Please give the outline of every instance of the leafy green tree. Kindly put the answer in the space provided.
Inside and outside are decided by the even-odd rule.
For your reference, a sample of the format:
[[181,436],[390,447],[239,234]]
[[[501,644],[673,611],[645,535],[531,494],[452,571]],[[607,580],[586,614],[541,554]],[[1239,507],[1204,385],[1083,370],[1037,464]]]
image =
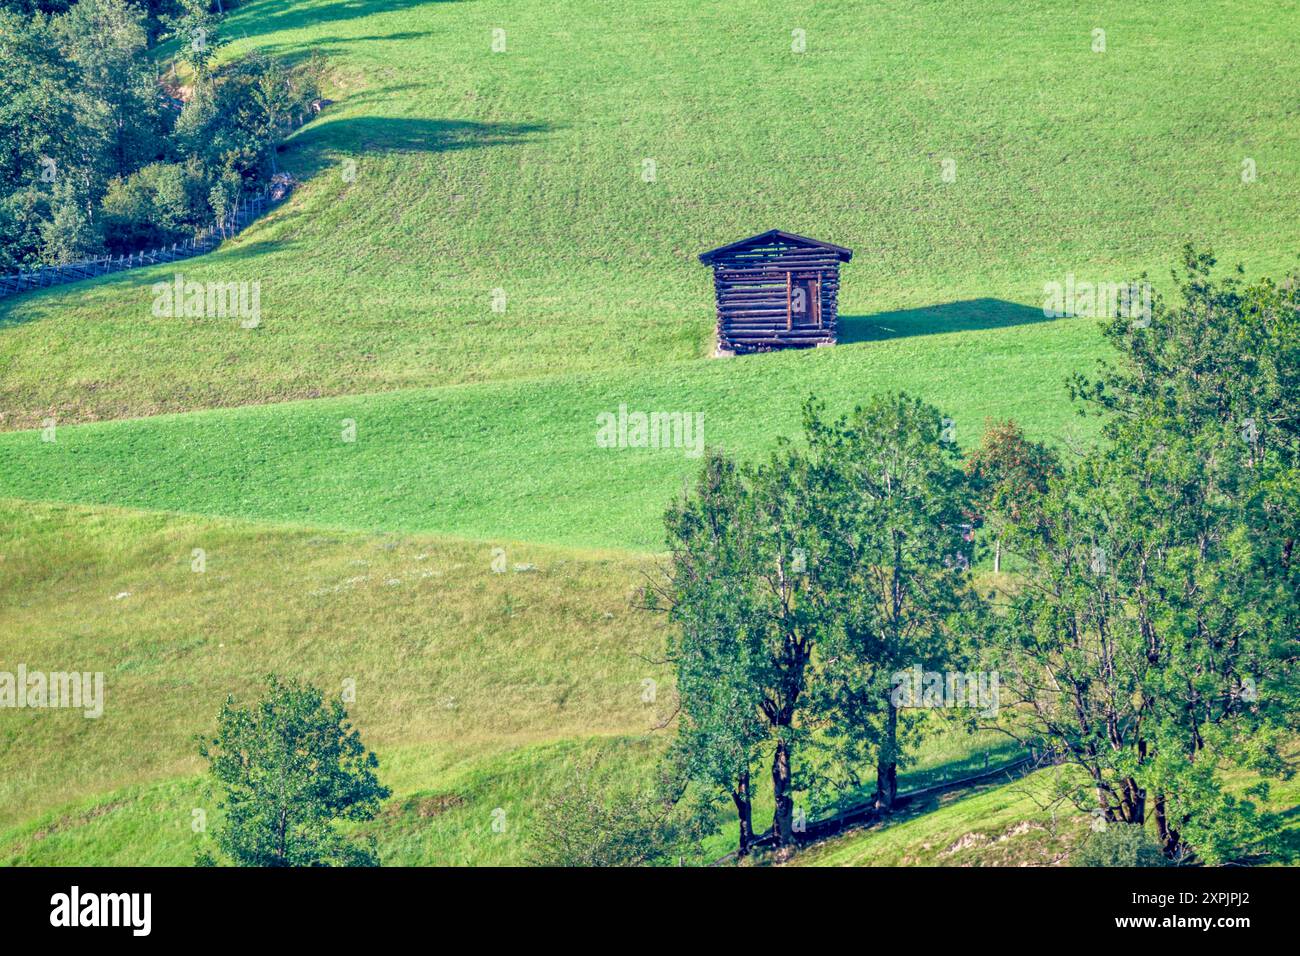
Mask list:
[[242,181],[238,174],[227,169],[216,181],[209,192],[209,205],[223,236],[226,235],[228,225],[238,206]]
[[189,97],[184,103],[173,127],[172,140],[175,148],[184,155],[196,158],[206,166],[211,161],[210,145],[214,130],[221,120],[217,99],[216,82],[210,78],[195,81],[191,88]]
[[289,126],[296,99],[289,75],[283,66],[275,60],[265,60],[258,72],[250,93],[251,102],[257,111],[249,126],[260,140],[262,150],[269,158],[271,175],[277,174],[276,154],[277,146],[289,131]]
[[166,36],[178,42],[177,58],[191,69],[197,81],[202,82],[211,74],[213,63],[219,51],[228,41],[221,33],[222,12],[212,10],[208,0],[177,0],[178,11],[164,18],[168,28]]
[[[294,680],[287,681],[271,676],[263,700],[245,710],[228,698],[220,713],[217,736],[200,740],[199,752],[209,761],[211,773],[224,789],[225,824],[216,836],[220,851],[237,865],[274,867],[379,865],[373,838],[364,845],[347,840],[338,830],[337,821],[369,821],[391,792],[376,779],[377,757],[362,744],[358,731],[351,728],[341,701],[326,701],[318,690]],[[200,862],[215,862],[205,854]]]
[[[1294,727],[1296,704],[1294,637],[1300,624],[1300,581],[1294,559],[1295,509],[1282,498],[1296,486],[1300,399],[1298,302],[1293,286],[1214,279],[1212,257],[1188,248],[1179,285],[1181,302],[1172,308],[1159,299],[1148,322],[1112,321],[1105,330],[1119,357],[1096,381],[1075,378],[1073,391],[1105,414],[1102,444],[1048,487],[1040,527],[1012,536],[1029,561],[1028,585],[1014,603],[998,643],[1005,671],[1014,675],[1024,726],[1084,771],[1096,805],[1107,820],[1141,825],[1151,815],[1166,856],[1217,862],[1266,849],[1274,821],[1257,803],[1268,792],[1267,778],[1287,772],[1279,747]],[[1239,795],[1225,790],[1222,775],[1233,767],[1254,770],[1264,781]]]
[[0,11],[0,86],[6,93],[0,100],[0,182],[4,194],[21,187],[43,182],[52,183],[61,171],[75,168],[78,154],[78,111],[81,105],[77,92],[79,77],[75,68],[61,56],[53,29],[44,17],[27,18],[12,12]]
[[50,204],[57,184],[64,179],[80,177],[96,148],[96,133],[83,127],[80,118],[86,108],[77,70],[59,52],[56,34],[45,17],[28,17],[8,11],[0,11],[0,143],[0,261],[6,271],[39,265],[46,242],[42,230],[50,215]]
[[40,263],[44,243],[42,232],[48,211],[48,200],[39,189],[27,188],[17,190],[0,198],[0,272],[13,272],[28,269]]
[[41,223],[42,258],[45,263],[60,265],[75,262],[85,258],[97,251],[99,247],[99,239],[88,207],[89,203],[84,194],[73,187],[67,178],[56,185],[51,217]]
[[746,580],[739,573],[744,558],[740,550],[746,533],[739,528],[747,513],[747,489],[735,462],[713,452],[706,459],[695,493],[669,509],[666,520],[673,555],[667,596],[675,629],[669,645],[669,659],[675,665],[680,706],[677,748],[691,778],[727,794],[735,806],[739,825],[739,853],[747,854],[754,839],[752,817],[753,777],[766,731],[761,713],[761,689],[752,679],[753,666],[744,656],[750,647],[739,638],[744,626]]
[[1062,472],[1059,457],[1045,444],[1028,439],[1014,421],[988,423],[980,443],[967,460],[966,468],[975,498],[974,522],[990,527],[994,542],[994,574],[1001,571],[1002,538],[1008,524],[1031,525],[1034,511],[1046,492],[1049,480]]
[[208,215],[207,186],[202,169],[194,163],[153,163],[127,177],[111,181],[100,205],[104,242],[111,254],[122,254],[175,241],[195,226],[206,223]]
[[819,706],[828,720],[827,736],[853,765],[874,751],[877,767],[876,805],[891,810],[897,795],[897,771],[904,754],[903,733],[917,722],[901,720],[895,677],[911,668],[942,669],[960,661],[964,635],[979,634],[980,603],[970,586],[971,548],[964,519],[972,504],[959,453],[938,410],[905,394],[878,396],[848,415],[832,421],[822,419],[819,407],[811,403],[804,409],[811,479],[807,493],[817,537],[819,580],[836,626],[828,628],[823,643]]
[[786,447],[764,465],[740,467],[719,453],[710,453],[697,487],[665,515],[671,561],[664,593],[675,628],[668,647],[681,699],[682,742],[688,766],[705,785],[723,785],[735,803],[741,824],[741,851],[748,850],[752,768],[761,748],[770,752],[774,810],[772,831],[779,847],[792,843],[797,751],[811,731],[805,721],[815,644],[828,625],[824,603],[818,597],[815,560],[809,560],[816,532],[808,511],[806,461]]
[[29,15],[39,13],[50,15],[65,12],[76,0],[1,0],[0,5],[0,12],[11,12],[21,15]]
[[54,22],[62,51],[78,68],[80,84],[88,105],[81,118],[82,125],[98,127],[105,149],[101,162],[105,178],[125,175],[160,156],[162,144],[158,85],[150,59],[146,55],[148,40],[145,10],[124,0],[80,0]]

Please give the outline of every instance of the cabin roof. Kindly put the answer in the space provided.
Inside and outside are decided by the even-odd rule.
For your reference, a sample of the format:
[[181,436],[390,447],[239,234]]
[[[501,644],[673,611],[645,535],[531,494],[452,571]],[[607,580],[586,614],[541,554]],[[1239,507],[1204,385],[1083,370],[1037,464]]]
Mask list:
[[717,248],[700,254],[698,258],[701,263],[710,264],[716,259],[724,256],[729,253],[740,251],[748,247],[762,245],[776,240],[803,247],[824,249],[835,254],[841,261],[848,262],[852,256],[852,250],[841,246],[779,230],[773,229]]

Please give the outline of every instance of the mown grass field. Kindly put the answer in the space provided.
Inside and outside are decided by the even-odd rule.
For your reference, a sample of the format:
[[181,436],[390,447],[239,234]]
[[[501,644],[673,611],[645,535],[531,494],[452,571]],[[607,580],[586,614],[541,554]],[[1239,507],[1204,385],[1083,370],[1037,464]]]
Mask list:
[[[1300,3],[1210,3],[1145,11],[1111,0],[1081,10],[1060,1],[826,2],[796,10],[769,3],[446,0],[248,0],[228,17],[229,58],[258,49],[294,58],[319,49],[330,58],[334,104],[287,143],[280,162],[303,181],[289,202],[208,257],[0,301],[0,666],[105,671],[109,706],[100,721],[65,712],[0,711],[0,864],[184,864],[194,857],[193,810],[217,811],[194,745],[229,692],[247,700],[269,670],[306,678],[330,692],[357,681],[352,714],[395,796],[366,829],[389,864],[521,863],[537,806],[567,778],[593,760],[613,782],[643,783],[664,744],[672,691],[659,623],[630,602],[662,544],[661,511],[698,464],[681,450],[598,448],[596,415],[618,410],[704,413],[704,441],[750,458],[796,432],[801,402],[816,393],[838,412],[879,391],[904,388],[941,407],[969,449],[988,418],[1016,418],[1032,436],[1063,444],[1089,440],[1096,423],[1074,417],[1063,381],[1105,355],[1094,320],[1043,318],[1044,283],[1165,277],[1183,241],[1196,238],[1254,274],[1281,274],[1300,251],[1300,140],[1291,78],[1300,48]],[[853,247],[840,294],[844,345],[808,352],[712,361],[713,289],[696,253],[773,226]],[[1040,835],[1041,815],[1020,791],[991,790],[800,857],[818,863],[1052,862],[1067,850],[1079,821]],[[260,282],[263,320],[153,318],[150,286],[178,271],[190,280]],[[995,741],[949,734],[926,744],[903,787],[980,767]],[[727,852],[735,834],[725,827],[704,855]],[[508,571],[491,570],[494,547],[505,548]],[[806,31],[807,52],[791,52],[793,30]],[[492,53],[493,29],[505,29],[506,52]],[[1092,52],[1094,28],[1106,30],[1106,52]],[[642,702],[645,679],[660,687],[655,704]],[[987,837],[942,854],[974,829]]]
[[[1300,47],[1300,10],[1295,3],[1166,5],[1147,11],[1113,0],[1082,9],[1064,2],[828,2],[797,11],[766,3],[437,0],[253,0],[232,12],[227,57],[259,49],[294,57],[321,49],[336,68],[335,104],[291,140],[282,164],[307,182],[290,203],[216,254],[178,266],[192,280],[261,281],[262,327],[245,331],[236,320],[154,319],[149,286],[176,270],[162,267],[0,302],[0,428],[32,427],[51,414],[66,422],[299,398],[657,365],[706,355],[713,325],[710,280],[695,253],[773,226],[849,245],[858,253],[843,275],[842,313],[853,318],[985,298],[1039,310],[1044,283],[1066,278],[1119,281],[1146,269],[1163,278],[1180,244],[1195,237],[1260,274],[1292,265],[1300,237],[1294,210],[1300,166],[1291,77]],[[1015,388],[1015,368],[982,373]],[[792,30],[806,31],[806,53],[792,53]],[[492,29],[505,30],[506,52],[492,53]],[[506,291],[506,312],[491,311],[492,290]],[[1106,30],[1105,53],[1093,52],[1093,29]],[[1244,160],[1255,160],[1257,181],[1242,183]],[[645,159],[655,160],[655,182],[642,181]],[[945,159],[955,161],[955,181],[942,181]]]
[[[1036,436],[1085,438],[1096,420],[1073,418],[1063,384],[1070,367],[1088,367],[1098,350],[1095,321],[1063,318],[1031,340],[1017,327],[896,339],[796,354],[666,365],[652,369],[351,397],[57,428],[52,443],[38,430],[0,435],[0,496],[111,504],[337,528],[445,533],[482,540],[517,540],[658,550],[662,545],[662,510],[700,463],[685,450],[598,447],[597,415],[620,409],[702,413],[704,441],[748,458],[773,446],[779,435],[797,435],[801,403],[813,392],[842,411],[878,390],[904,388],[926,396],[954,420],[958,443],[975,444],[987,418],[1016,417]],[[355,441],[343,441],[348,421],[355,423]]]

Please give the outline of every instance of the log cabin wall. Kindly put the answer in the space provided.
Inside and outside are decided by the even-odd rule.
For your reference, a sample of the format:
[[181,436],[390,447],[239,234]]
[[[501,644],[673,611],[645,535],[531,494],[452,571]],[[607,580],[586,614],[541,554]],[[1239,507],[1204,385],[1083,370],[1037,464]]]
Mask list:
[[764,234],[749,241],[706,254],[700,258],[713,267],[717,314],[717,334],[719,347],[739,354],[785,348],[804,348],[837,342],[837,313],[840,263],[847,260],[848,250],[797,237],[785,238],[786,234]]

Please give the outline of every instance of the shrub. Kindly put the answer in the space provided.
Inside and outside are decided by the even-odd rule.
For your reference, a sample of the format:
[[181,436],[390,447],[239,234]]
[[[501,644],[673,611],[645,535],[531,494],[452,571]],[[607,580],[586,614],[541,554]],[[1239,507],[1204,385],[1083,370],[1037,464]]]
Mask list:
[[1156,839],[1141,826],[1118,823],[1112,823],[1099,830],[1092,831],[1070,858],[1071,865],[1081,867],[1109,867],[1164,866],[1168,864]]

